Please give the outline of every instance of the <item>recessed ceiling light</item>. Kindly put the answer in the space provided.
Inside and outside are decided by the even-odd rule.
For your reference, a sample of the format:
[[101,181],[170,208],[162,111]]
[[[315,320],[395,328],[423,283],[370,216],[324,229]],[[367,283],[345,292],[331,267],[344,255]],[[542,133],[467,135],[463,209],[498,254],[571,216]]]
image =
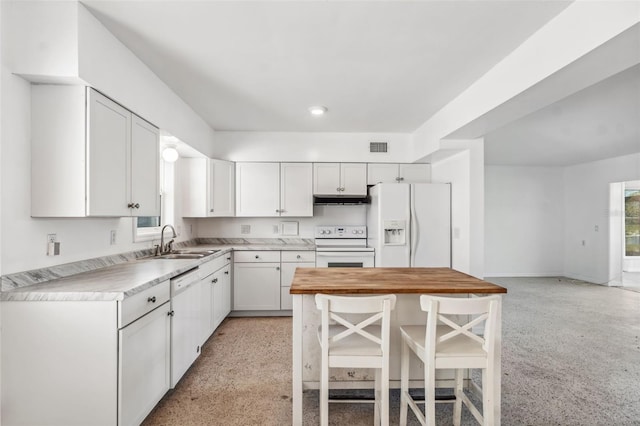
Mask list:
[[309,111],[312,116],[321,116],[328,112],[328,109],[324,106],[313,106],[309,108]]

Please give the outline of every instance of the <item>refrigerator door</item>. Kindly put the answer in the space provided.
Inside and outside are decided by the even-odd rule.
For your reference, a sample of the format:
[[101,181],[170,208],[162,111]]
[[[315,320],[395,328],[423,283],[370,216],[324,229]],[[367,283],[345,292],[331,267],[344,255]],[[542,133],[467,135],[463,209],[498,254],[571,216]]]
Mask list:
[[411,267],[451,267],[451,189],[450,184],[411,184]]
[[[379,184],[370,189],[371,201],[370,210],[368,217],[369,244],[374,246],[375,252],[375,267],[408,267],[410,251],[409,235],[405,236],[405,241],[402,245],[396,241],[392,243],[385,242],[385,223],[394,222],[404,223],[409,228],[409,184]],[[409,233],[409,229],[402,232]]]

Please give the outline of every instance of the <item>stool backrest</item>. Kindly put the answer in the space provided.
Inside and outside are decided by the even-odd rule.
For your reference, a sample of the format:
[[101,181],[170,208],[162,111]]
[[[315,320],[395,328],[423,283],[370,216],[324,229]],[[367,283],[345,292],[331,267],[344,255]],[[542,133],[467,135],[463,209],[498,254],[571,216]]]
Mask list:
[[[323,345],[337,342],[355,333],[382,346],[384,354],[388,352],[390,321],[390,313],[395,307],[396,299],[395,295],[368,296],[364,297],[352,296],[337,296],[321,294],[317,294],[315,298],[317,308],[321,311]],[[330,320],[342,325],[345,330],[329,338],[328,329]],[[381,329],[382,335],[379,337],[367,332],[364,328],[381,321]],[[372,314],[359,319],[357,323],[338,314]]]
[[[461,336],[481,344],[488,357],[492,357],[497,323],[497,310],[500,296],[492,296],[473,298],[442,297],[422,295],[420,301],[422,310],[428,312],[425,348],[432,356],[437,350],[437,346],[457,336]],[[437,338],[436,327],[439,323],[450,327],[451,331]],[[463,324],[456,322],[449,317],[455,314],[458,319],[463,315],[471,316],[471,320]],[[482,335],[473,331],[474,327],[478,328],[484,326]]]

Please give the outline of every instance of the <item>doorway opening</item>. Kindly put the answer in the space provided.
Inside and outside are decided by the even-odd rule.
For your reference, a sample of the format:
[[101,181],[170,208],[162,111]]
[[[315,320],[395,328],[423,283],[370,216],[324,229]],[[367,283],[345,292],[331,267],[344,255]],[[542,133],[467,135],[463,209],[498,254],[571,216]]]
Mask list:
[[640,291],[640,181],[628,181],[610,184],[610,262],[610,276],[609,285],[616,285]]

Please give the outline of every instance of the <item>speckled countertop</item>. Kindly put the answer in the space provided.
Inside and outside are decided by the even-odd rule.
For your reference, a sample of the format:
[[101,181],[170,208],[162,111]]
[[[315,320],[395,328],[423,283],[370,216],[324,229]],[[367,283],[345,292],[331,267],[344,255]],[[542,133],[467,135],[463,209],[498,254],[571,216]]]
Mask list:
[[[205,241],[200,244],[182,247],[197,250],[220,250],[212,255],[198,259],[157,259],[149,257],[140,257],[121,255],[120,259],[127,259],[119,263],[110,264],[101,259],[93,259],[60,266],[17,274],[3,278],[3,290],[0,294],[0,300],[5,301],[106,301],[121,300],[167,280],[234,250],[315,250],[315,246],[311,243],[299,240],[294,242],[273,244],[248,241]],[[86,266],[91,264],[97,265],[100,267]],[[78,273],[69,273],[74,270]]]

